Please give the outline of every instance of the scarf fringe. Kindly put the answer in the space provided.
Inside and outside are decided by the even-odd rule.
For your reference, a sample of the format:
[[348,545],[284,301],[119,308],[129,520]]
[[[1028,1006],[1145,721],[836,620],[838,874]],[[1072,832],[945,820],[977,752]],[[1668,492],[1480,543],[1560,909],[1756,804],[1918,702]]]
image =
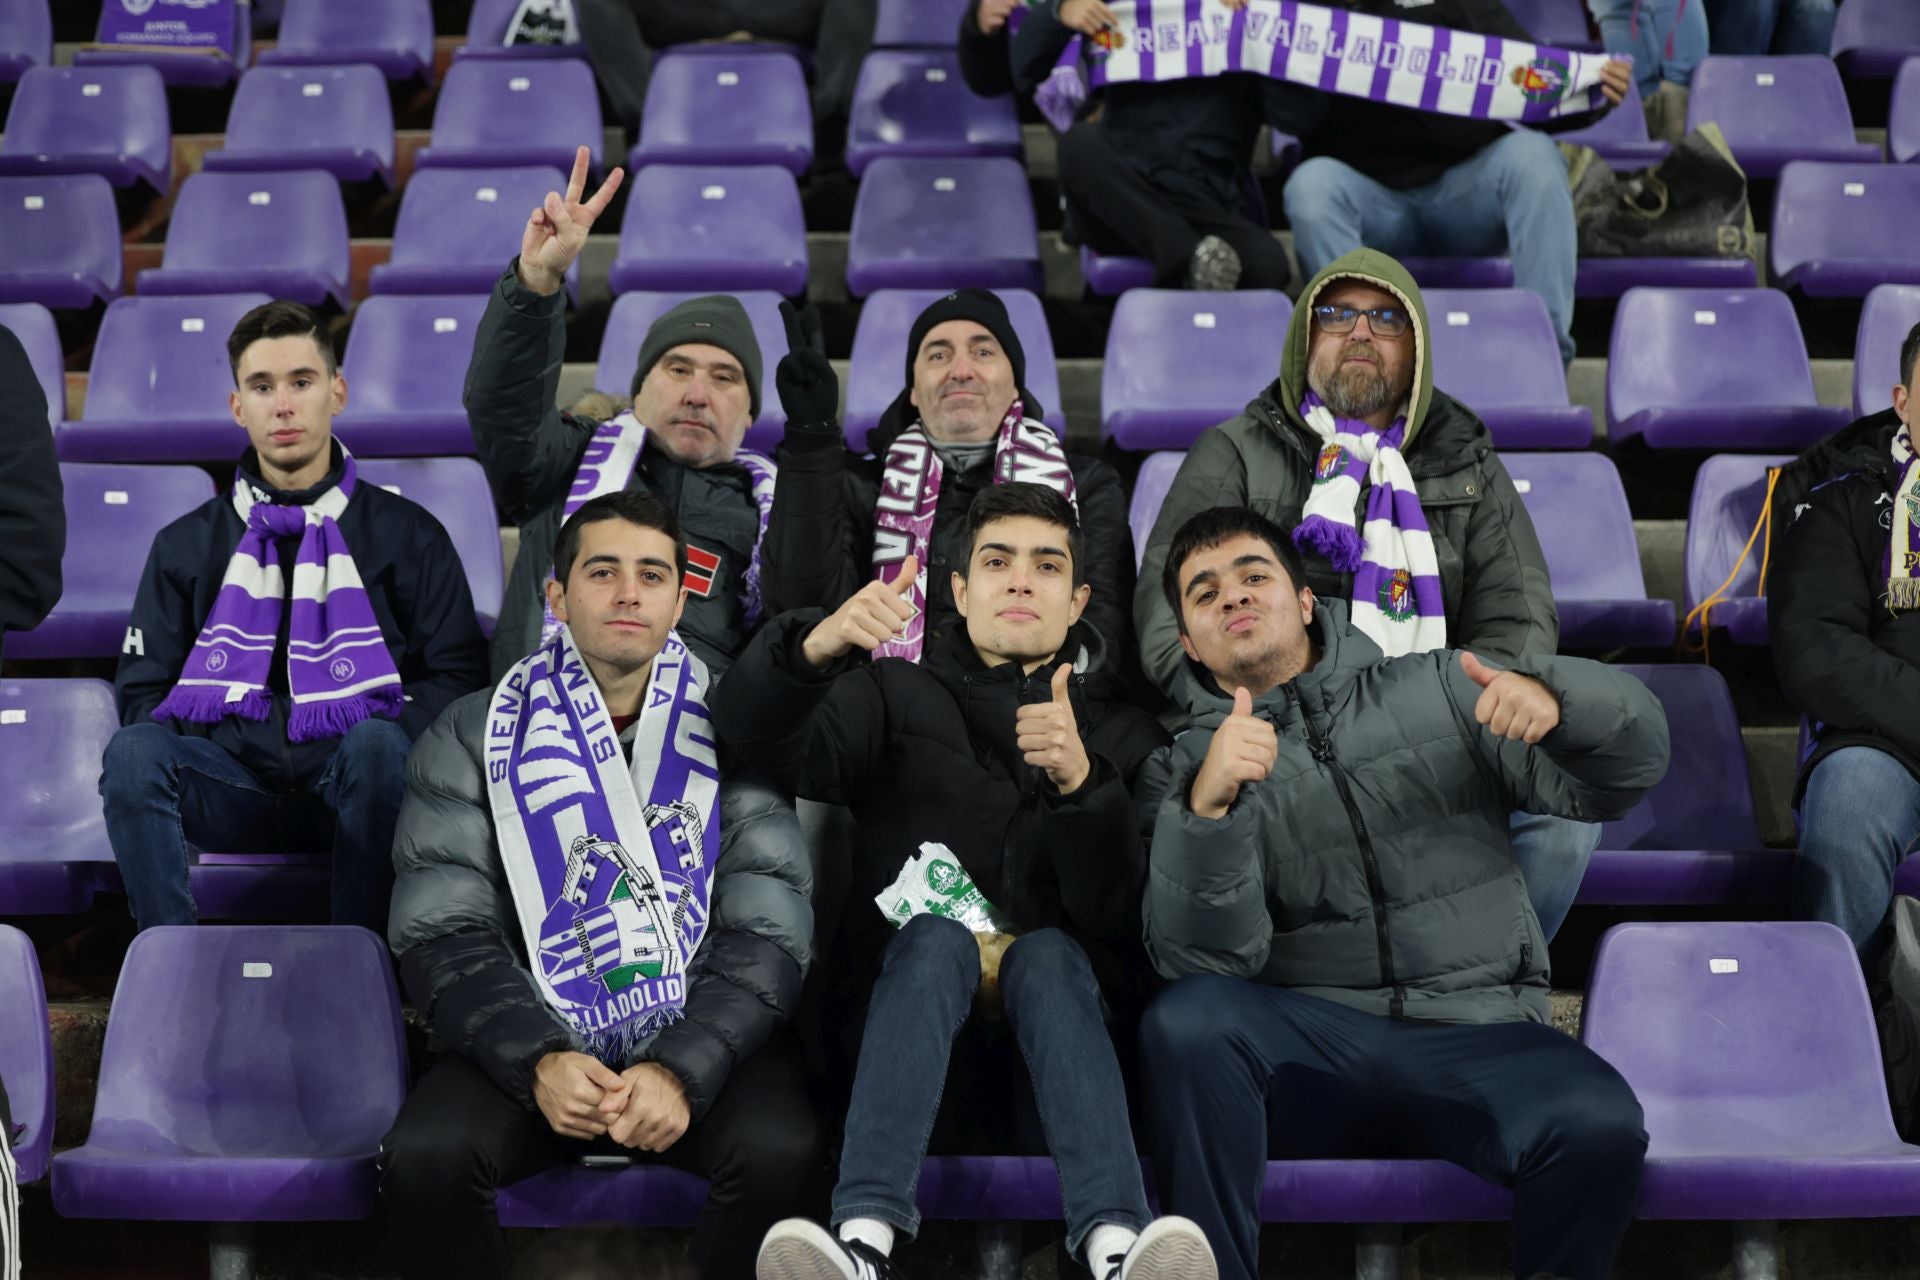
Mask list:
[[654,1010],[643,1018],[635,1019],[587,1037],[588,1052],[615,1070],[622,1070],[631,1063],[643,1044],[672,1024],[684,1018],[684,1007],[676,1006]]
[[231,716],[253,721],[265,721],[271,712],[272,696],[267,689],[259,687],[248,688],[239,700],[229,701],[229,686],[197,685],[180,685],[171,690],[150,715],[155,720],[177,720],[199,724],[215,724]]
[[290,742],[299,743],[342,737],[360,722],[377,716],[390,719],[397,718],[403,698],[398,688],[373,690],[352,698],[305,702],[296,701],[289,715],[288,735]]
[[1920,608],[1920,578],[1892,578],[1887,583],[1885,602],[1890,612],[1896,613]]
[[1321,516],[1308,516],[1295,528],[1293,536],[1297,546],[1317,552],[1342,574],[1356,572],[1363,564],[1365,548],[1361,533],[1351,525],[1342,525]]

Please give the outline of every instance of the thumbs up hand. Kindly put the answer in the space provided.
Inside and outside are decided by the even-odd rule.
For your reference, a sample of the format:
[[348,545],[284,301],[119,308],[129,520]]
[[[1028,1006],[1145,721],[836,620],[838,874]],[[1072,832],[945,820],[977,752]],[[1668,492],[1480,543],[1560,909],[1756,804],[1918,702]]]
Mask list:
[[1225,816],[1244,785],[1265,780],[1277,759],[1277,734],[1272,724],[1253,714],[1252,697],[1243,686],[1234,690],[1232,712],[1214,733],[1209,749],[1189,791],[1189,806],[1196,816],[1217,821]]
[[918,611],[910,598],[920,573],[917,557],[909,554],[889,581],[875,580],[865,585],[809,633],[801,645],[806,662],[820,670],[857,647],[870,653],[888,641],[898,638]]
[[1516,672],[1491,669],[1470,653],[1463,651],[1460,655],[1462,671],[1482,690],[1475,704],[1475,719],[1497,737],[1534,745],[1560,724],[1561,710],[1558,698],[1546,685],[1537,679]]
[[1050,701],[1020,705],[1016,712],[1017,744],[1027,764],[1042,769],[1061,794],[1071,794],[1084,785],[1092,770],[1078,729],[1069,694],[1072,665],[1063,662],[1056,668],[1051,681]]

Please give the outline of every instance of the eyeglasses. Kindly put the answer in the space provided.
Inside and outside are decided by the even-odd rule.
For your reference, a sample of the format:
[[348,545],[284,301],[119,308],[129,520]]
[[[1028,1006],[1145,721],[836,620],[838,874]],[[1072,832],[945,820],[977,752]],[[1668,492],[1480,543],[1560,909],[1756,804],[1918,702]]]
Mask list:
[[1361,309],[1343,305],[1319,304],[1311,308],[1314,323],[1322,331],[1333,334],[1344,334],[1353,331],[1359,317],[1366,316],[1372,333],[1380,337],[1395,338],[1407,333],[1411,320],[1404,309],[1392,306]]

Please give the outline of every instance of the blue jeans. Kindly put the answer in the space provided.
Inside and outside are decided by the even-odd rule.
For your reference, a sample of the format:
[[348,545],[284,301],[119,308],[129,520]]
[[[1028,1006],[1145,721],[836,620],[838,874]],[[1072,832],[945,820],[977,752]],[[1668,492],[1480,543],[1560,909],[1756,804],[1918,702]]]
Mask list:
[[[920,1225],[914,1191],[948,1076],[952,1040],[971,1013],[980,977],[980,953],[972,933],[953,920],[924,915],[914,917],[890,940],[869,1007],[846,1124],[840,1174],[832,1199],[832,1224],[862,1217],[879,1219],[911,1237]],[[1068,1250],[1077,1257],[1088,1232],[1101,1222],[1140,1230],[1150,1220],[1120,1070],[1104,1019],[1101,994],[1084,951],[1064,931],[1045,929],[1017,938],[1001,958],[1000,986],[1006,1017],[1027,1067],[1049,1149],[1059,1172],[1066,1217]]]
[[100,785],[108,833],[138,928],[195,923],[198,914],[188,884],[189,843],[216,852],[284,853],[321,851],[332,837],[332,922],[365,926],[384,937],[393,878],[392,847],[411,741],[397,722],[375,718],[356,724],[345,736],[310,790],[285,793],[269,790],[234,756],[205,738],[184,736],[159,723],[138,723],[118,729],[105,750]]
[[1513,858],[1520,869],[1545,939],[1550,943],[1574,902],[1593,852],[1601,837],[1601,826],[1569,819],[1516,811],[1509,816]]
[[1707,16],[1702,0],[1588,0],[1588,6],[1599,28],[1605,49],[1611,54],[1631,56],[1636,80],[1642,99],[1652,96],[1663,80],[1684,87],[1689,86],[1696,66],[1707,55],[1709,38]]
[[1222,1280],[1254,1280],[1258,1275],[1259,1198],[1268,1159],[1426,1158],[1447,1160],[1513,1190],[1514,1275],[1601,1280],[1635,1212],[1647,1138],[1640,1107],[1627,1082],[1597,1054],[1548,1026],[1526,1021],[1471,1026],[1388,1019],[1287,989],[1203,974],[1178,980],[1147,1009],[1140,1030],[1146,1125],[1163,1211],[1194,1219],[1210,1240]]
[[1835,0],[1706,0],[1711,52],[1717,54],[1754,56],[1800,54],[1830,55],[1836,16]]
[[1571,360],[1575,350],[1570,333],[1576,262],[1576,231],[1565,163],[1552,138],[1517,128],[1423,187],[1393,189],[1328,156],[1309,158],[1296,169],[1284,188],[1284,203],[1303,272],[1310,277],[1347,252],[1366,247],[1395,256],[1510,256],[1517,285],[1541,294],[1558,333],[1563,360]]
[[1790,884],[1793,917],[1829,921],[1849,934],[1870,974],[1887,937],[1886,928],[1896,867],[1920,840],[1920,784],[1895,757],[1871,747],[1845,747],[1820,760],[1809,775],[1799,809],[1800,841]]

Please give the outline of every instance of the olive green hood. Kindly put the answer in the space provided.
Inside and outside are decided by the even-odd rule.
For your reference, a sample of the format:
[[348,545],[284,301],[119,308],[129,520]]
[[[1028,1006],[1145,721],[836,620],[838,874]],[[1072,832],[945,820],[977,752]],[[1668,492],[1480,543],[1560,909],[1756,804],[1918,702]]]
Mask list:
[[1307,369],[1312,306],[1331,282],[1348,279],[1359,280],[1397,296],[1412,314],[1415,351],[1410,409],[1403,449],[1410,444],[1424,423],[1433,398],[1433,379],[1427,339],[1428,317],[1420,290],[1401,263],[1384,253],[1363,249],[1342,256],[1314,276],[1305,286],[1294,309],[1286,339],[1279,382],[1280,409],[1290,421],[1305,428],[1298,409],[1308,389]]

